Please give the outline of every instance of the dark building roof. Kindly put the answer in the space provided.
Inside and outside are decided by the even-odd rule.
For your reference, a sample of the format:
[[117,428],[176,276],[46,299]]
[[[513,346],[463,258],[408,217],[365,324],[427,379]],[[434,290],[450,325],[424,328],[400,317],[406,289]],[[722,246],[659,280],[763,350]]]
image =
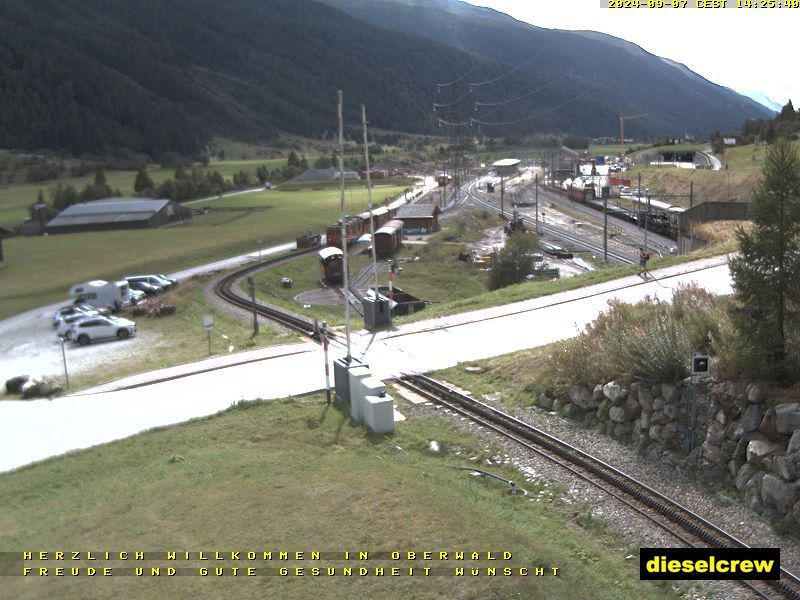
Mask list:
[[441,211],[437,205],[433,204],[408,204],[397,209],[396,216],[398,219],[411,218],[423,218],[427,217],[432,218],[439,214]]
[[47,228],[89,224],[140,221],[148,220],[170,203],[168,199],[111,198],[76,204],[69,206],[47,224]]

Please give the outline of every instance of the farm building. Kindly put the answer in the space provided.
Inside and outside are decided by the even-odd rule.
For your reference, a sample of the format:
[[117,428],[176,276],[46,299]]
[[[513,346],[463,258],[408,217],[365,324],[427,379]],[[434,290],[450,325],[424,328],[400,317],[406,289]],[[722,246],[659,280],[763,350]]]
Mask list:
[[410,204],[402,206],[397,209],[396,218],[403,221],[403,234],[431,233],[439,230],[438,217],[441,212],[440,208],[434,204]]
[[166,199],[110,198],[90,202],[75,204],[68,207],[46,225],[46,232],[50,234],[127,229],[148,229],[184,223],[191,221],[193,211],[177,203]]

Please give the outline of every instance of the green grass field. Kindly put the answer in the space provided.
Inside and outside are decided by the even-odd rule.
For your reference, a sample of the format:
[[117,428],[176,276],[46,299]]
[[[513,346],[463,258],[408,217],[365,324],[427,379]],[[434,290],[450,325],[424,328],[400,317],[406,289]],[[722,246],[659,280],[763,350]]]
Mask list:
[[[251,207],[257,210],[247,213],[214,213],[196,216],[191,224],[161,229],[70,234],[41,237],[18,237],[4,240],[6,266],[0,269],[0,318],[64,299],[70,286],[90,279],[114,279],[135,272],[171,272],[255,250],[259,239],[265,247],[284,243],[310,230],[321,231],[339,215],[339,190],[289,192],[267,191],[212,200],[202,205],[212,207]],[[350,214],[366,210],[367,194],[364,188],[350,188],[346,195],[346,209]],[[373,201],[401,193],[404,188],[382,188],[379,193],[373,191]]]
[[[307,559],[249,563],[184,561],[170,566],[165,559],[144,564],[113,562],[117,577],[3,577],[2,597],[21,600],[45,598],[207,598],[225,596],[239,599],[373,598],[560,599],[677,598],[671,587],[640,582],[637,561],[624,559],[637,550],[618,539],[591,514],[591,507],[564,503],[560,488],[527,481],[508,465],[496,464],[482,468],[517,481],[532,494],[517,498],[504,493],[506,485],[489,478],[474,478],[450,465],[473,465],[499,452],[437,417],[416,417],[401,424],[394,436],[374,436],[349,424],[349,418],[317,396],[291,401],[243,404],[224,413],[49,460],[0,477],[0,551],[100,551],[159,552],[304,551]],[[304,576],[207,577],[123,577],[118,569],[157,565],[187,568],[254,566],[262,576],[266,569],[305,567]],[[490,564],[486,559],[466,561],[396,560],[379,552],[512,552],[511,559]],[[548,569],[546,576],[486,576],[486,566]],[[343,576],[343,566],[385,567],[386,575]],[[483,569],[484,575],[456,577],[453,570],[463,566]],[[368,551],[368,560],[343,560],[343,552]],[[339,576],[312,576],[314,567],[336,568]],[[20,572],[22,564],[4,557],[0,569]],[[425,451],[428,440],[437,440],[443,449],[438,455]],[[422,567],[441,569],[443,574],[420,576]],[[391,577],[390,567],[402,568],[404,575]],[[325,553],[320,560],[310,560],[311,551]],[[407,576],[409,566],[420,569],[415,576]]]

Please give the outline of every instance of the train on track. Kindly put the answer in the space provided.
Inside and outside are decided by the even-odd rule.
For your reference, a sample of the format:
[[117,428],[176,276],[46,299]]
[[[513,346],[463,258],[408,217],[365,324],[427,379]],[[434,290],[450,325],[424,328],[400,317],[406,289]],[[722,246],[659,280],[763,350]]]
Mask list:
[[[372,231],[376,232],[394,218],[398,208],[408,203],[404,196],[387,205],[373,209],[372,213],[366,211],[358,215],[345,216],[345,238],[348,246],[354,243],[359,237]],[[327,245],[342,248],[342,223],[341,219],[336,223],[328,226],[326,230]],[[370,222],[371,218],[373,222],[371,226]]]
[[327,246],[319,251],[318,255],[320,259],[320,275],[321,279],[330,283],[341,283],[343,280],[344,269],[343,264],[343,251],[337,247],[331,246]]
[[[679,217],[686,209],[653,199],[648,200],[635,198],[633,209],[628,209],[607,201],[606,209],[608,214],[639,225],[643,227],[647,226],[648,230],[677,240],[679,227]],[[568,186],[565,191],[567,195],[571,200],[582,203],[602,211],[604,206],[603,198],[597,198],[594,186],[579,187],[575,186]]]

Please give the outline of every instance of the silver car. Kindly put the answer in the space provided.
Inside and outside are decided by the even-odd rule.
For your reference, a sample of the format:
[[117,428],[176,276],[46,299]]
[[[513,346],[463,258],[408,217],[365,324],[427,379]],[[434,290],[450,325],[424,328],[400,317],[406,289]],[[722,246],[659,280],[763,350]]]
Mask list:
[[68,339],[74,341],[83,346],[97,340],[118,338],[125,339],[136,333],[136,327],[135,322],[123,318],[112,316],[98,316],[81,320],[73,324],[67,335]]

